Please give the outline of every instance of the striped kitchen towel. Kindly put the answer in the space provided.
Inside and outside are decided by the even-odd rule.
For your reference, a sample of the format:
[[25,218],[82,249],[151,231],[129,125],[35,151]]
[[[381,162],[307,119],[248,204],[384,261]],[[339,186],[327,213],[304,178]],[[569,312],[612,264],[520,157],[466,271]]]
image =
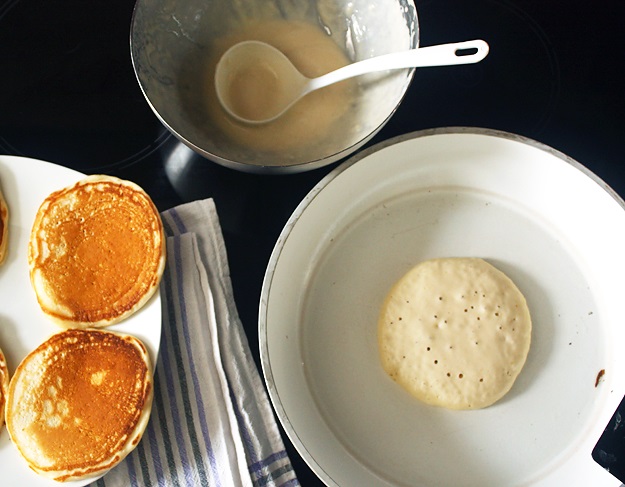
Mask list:
[[161,297],[163,305],[163,325],[159,357],[156,365],[154,401],[150,422],[139,445],[126,459],[100,479],[92,483],[90,487],[163,486],[167,487],[232,486],[295,486],[299,484],[283,444],[269,401],[253,359],[234,301],[225,247],[215,206],[211,199],[184,204],[164,212],[162,217],[167,235],[167,264],[161,285]]

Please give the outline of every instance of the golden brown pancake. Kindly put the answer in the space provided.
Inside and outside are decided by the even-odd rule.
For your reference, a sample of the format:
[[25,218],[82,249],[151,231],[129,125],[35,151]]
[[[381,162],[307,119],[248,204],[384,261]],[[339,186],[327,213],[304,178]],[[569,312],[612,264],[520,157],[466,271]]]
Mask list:
[[10,382],[6,410],[6,423],[10,437],[29,466],[39,474],[60,481],[89,478],[100,475],[121,461],[138,443],[149,420],[153,394],[153,384],[150,360],[145,346],[136,337],[99,329],[71,329],[53,335],[27,356],[20,364]]
[[30,238],[28,255],[31,281],[41,308],[52,320],[64,327],[103,327],[119,322],[142,307],[158,288],[165,264],[165,237],[159,213],[148,195],[135,183],[108,176],[88,176],[74,185],[50,194],[38,209]]
[[0,188],[0,264],[2,264],[6,257],[8,245],[8,228],[9,212],[7,204]]
[[6,398],[8,393],[9,381],[9,373],[7,364],[6,359],[1,349],[0,352],[0,429],[4,423],[4,414],[5,410]]

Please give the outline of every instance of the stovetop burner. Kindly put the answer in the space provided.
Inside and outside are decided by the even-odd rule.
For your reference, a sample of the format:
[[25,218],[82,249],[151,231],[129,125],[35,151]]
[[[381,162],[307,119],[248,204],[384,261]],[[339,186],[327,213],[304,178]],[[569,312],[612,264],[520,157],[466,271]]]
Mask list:
[[[73,0],[54,2],[47,0],[13,0],[0,6],[0,56],[10,68],[10,76],[0,75],[0,152],[49,160],[90,172],[124,168],[148,157],[172,136],[154,116],[146,103],[134,76],[130,58],[129,32],[133,3],[125,1],[98,1],[86,3]],[[128,19],[127,23],[119,22],[120,17]],[[98,35],[84,35],[91,30]]]
[[[559,62],[550,38],[531,12],[505,0],[485,0],[479,8],[472,2],[457,0],[443,3],[431,0],[417,1],[420,29],[420,45],[425,46],[481,38],[489,43],[490,51],[486,60],[478,65],[417,69],[407,101],[400,109],[419,107],[409,118],[407,114],[391,121],[395,129],[411,117],[416,120],[415,129],[446,125],[483,126],[483,120],[489,120],[489,128],[495,128],[537,138],[554,113],[561,89],[561,76]],[[467,104],[466,97],[473,97],[475,102]],[[419,125],[418,119],[425,121]]]

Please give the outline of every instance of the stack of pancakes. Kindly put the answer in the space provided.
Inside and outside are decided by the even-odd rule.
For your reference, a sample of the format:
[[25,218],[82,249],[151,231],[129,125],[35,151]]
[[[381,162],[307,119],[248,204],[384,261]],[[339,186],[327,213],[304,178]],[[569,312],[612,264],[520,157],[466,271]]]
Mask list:
[[53,334],[20,363],[11,379],[6,398],[6,425],[12,440],[30,467],[36,472],[59,481],[97,477],[118,463],[138,444],[149,419],[153,393],[152,365],[146,347],[137,337],[104,329],[127,318],[144,306],[158,288],[165,264],[165,237],[159,213],[148,195],[134,183],[116,178],[100,175],[87,177],[74,185],[50,194],[38,209],[30,237],[28,255],[31,282],[43,314],[65,330]]

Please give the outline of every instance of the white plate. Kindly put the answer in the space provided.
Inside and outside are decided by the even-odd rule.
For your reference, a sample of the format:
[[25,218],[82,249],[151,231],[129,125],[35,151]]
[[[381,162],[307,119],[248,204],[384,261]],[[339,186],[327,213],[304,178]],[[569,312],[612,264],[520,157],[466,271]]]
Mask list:
[[[74,183],[83,178],[83,174],[67,168],[38,160],[12,156],[0,156],[0,184],[9,208],[9,245],[7,258],[0,268],[0,346],[6,356],[11,375],[26,355],[52,334],[61,330],[44,317],[30,284],[27,257],[28,240],[36,212],[43,200],[52,192]],[[132,334],[142,340],[148,349],[154,366],[158,353],[161,331],[161,311],[159,292],[138,312],[120,324],[110,327],[111,330]],[[20,456],[4,427],[0,433],[0,484],[10,486],[25,485],[29,487],[58,486],[58,482],[46,479],[34,473]],[[85,485],[96,479],[68,482],[63,484],[73,487]]]
[[[623,201],[591,172],[564,155],[532,141],[499,132],[464,129],[443,129],[408,135],[377,146],[339,166],[311,191],[289,220],[270,259],[261,297],[260,320],[261,359],[272,402],[290,439],[313,470],[327,485],[354,486],[395,485],[428,486],[616,486],[621,484],[591,459],[591,451],[625,392],[625,306],[625,214]],[[421,260],[449,256],[475,256],[485,258],[510,276],[526,296],[533,318],[533,343],[525,366],[510,393],[492,407],[475,411],[451,411],[425,405],[412,398],[386,375],[379,364],[376,335],[378,310],[388,289],[401,275]],[[595,379],[603,368],[606,375],[595,388]]]

